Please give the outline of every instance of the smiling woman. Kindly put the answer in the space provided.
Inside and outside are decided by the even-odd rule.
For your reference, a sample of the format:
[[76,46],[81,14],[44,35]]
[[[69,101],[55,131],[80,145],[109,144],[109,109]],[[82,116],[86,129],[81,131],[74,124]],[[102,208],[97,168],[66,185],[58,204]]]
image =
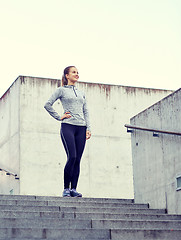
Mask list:
[[[84,150],[86,139],[88,140],[91,136],[89,118],[88,110],[86,100],[85,94],[77,89],[75,85],[79,78],[78,71],[75,66],[70,66],[64,69],[62,80],[62,86],[57,89],[44,106],[51,116],[57,120],[62,121],[61,126],[61,132],[60,130],[61,137],[67,156],[67,161],[64,170],[64,186],[63,197],[82,197],[82,194],[76,191],[80,170],[80,161]],[[61,116],[54,110],[52,106],[54,102],[59,99],[60,99],[65,113]]]
[[75,85],[75,84],[79,78],[78,72],[76,68],[74,67],[76,66],[69,66],[64,69],[64,73],[62,77],[62,86],[70,84],[68,85]]

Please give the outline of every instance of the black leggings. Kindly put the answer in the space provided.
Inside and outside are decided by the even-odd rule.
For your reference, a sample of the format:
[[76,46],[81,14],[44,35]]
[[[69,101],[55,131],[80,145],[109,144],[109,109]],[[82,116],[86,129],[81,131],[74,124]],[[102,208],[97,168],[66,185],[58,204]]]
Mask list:
[[61,137],[67,156],[67,161],[64,170],[64,188],[70,188],[70,183],[71,185],[71,189],[76,189],[78,181],[80,170],[80,161],[84,150],[86,139],[86,127],[84,126],[79,126],[65,123],[61,123]]

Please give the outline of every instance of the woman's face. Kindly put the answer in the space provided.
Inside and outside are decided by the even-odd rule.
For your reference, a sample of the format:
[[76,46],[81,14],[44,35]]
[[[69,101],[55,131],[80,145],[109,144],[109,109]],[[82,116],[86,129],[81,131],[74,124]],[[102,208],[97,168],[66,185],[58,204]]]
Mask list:
[[69,70],[69,72],[70,73],[66,74],[66,79],[67,77],[68,82],[73,84],[77,82],[79,78],[78,71],[75,67],[71,67]]

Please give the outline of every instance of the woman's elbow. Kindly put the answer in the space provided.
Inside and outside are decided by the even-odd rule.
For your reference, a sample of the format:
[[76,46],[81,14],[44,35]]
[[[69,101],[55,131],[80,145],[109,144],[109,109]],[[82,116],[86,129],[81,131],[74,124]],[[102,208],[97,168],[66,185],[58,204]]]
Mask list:
[[49,107],[50,105],[47,101],[44,106],[45,109],[47,110]]

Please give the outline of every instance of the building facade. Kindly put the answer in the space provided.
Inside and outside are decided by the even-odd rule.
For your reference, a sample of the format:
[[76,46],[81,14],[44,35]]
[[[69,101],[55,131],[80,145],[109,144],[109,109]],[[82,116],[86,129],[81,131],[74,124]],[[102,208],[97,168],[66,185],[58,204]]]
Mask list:
[[155,131],[153,138],[153,132],[147,131],[135,130],[132,134],[133,173],[134,179],[135,202],[149,203],[151,208],[160,208],[167,209],[168,213],[177,214],[181,214],[181,146],[181,126],[180,122],[181,116],[181,89],[179,89],[144,111],[140,113],[131,119],[131,125],[138,126],[151,129],[162,130],[163,133]]
[[[19,179],[15,179],[14,175],[8,175],[1,170],[0,193],[15,194],[48,195],[61,196],[63,188],[63,172],[66,161],[66,155],[60,137],[60,123],[51,117],[44,108],[44,104],[60,84],[59,79],[54,79],[19,76],[10,87],[0,100],[0,133],[0,168],[16,173]],[[138,113],[171,93],[173,91],[122,86],[120,85],[112,85],[78,82],[77,87],[85,92],[87,98],[90,115],[92,134],[91,139],[87,141],[81,164],[81,172],[78,187],[78,191],[82,192],[84,197],[99,197],[134,198],[133,183],[132,156],[131,151],[131,137],[126,131],[124,124],[129,122],[130,118]],[[58,100],[53,106],[60,114],[64,113],[61,104]]]

